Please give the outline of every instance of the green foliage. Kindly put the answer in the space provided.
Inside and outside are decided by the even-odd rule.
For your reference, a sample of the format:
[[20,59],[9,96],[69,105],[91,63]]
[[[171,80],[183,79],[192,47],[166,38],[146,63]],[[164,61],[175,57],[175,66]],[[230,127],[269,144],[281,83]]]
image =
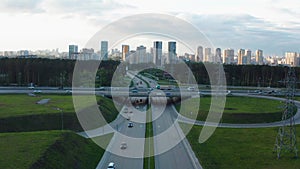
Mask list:
[[[76,60],[46,59],[40,59],[42,58],[30,59],[7,58],[3,59],[0,59],[0,86],[8,85],[27,86],[30,82],[38,86],[58,86],[56,87],[72,86],[73,73]],[[96,84],[95,85],[96,87],[103,86],[109,86],[114,73],[117,67],[121,63],[118,61],[107,60],[109,61],[101,61],[96,77]],[[90,68],[97,67],[98,62],[92,61],[80,61],[81,66],[87,69],[82,71],[83,73],[77,75],[86,78],[95,78],[95,77],[91,77],[95,73]],[[118,69],[118,73],[125,74],[125,67],[121,67]]]
[[[187,137],[200,163],[204,169],[255,169],[268,169],[266,168],[279,169],[285,168],[292,169],[298,169],[300,165],[300,160],[295,159],[293,154],[284,153],[281,159],[277,161],[277,157],[273,150],[276,136],[278,128],[245,129],[233,129],[217,128],[217,129],[209,140],[202,144],[198,143],[198,138],[202,127],[194,126],[190,132]],[[299,132],[298,133],[298,140],[300,139]],[[300,127],[297,127],[297,131],[299,131]],[[298,149],[300,148],[298,144]],[[182,126],[185,124],[181,124]]]

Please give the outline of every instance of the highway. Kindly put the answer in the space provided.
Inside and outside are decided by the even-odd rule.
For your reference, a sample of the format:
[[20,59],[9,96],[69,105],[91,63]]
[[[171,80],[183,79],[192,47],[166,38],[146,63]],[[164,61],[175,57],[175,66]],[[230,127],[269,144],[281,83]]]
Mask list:
[[[154,139],[154,143],[155,163],[155,168],[160,169],[164,168],[169,169],[200,169],[202,168],[191,148],[176,120],[175,113],[172,113],[173,109],[170,105],[166,106],[163,113],[159,112],[161,109],[159,105],[152,105],[152,111],[153,117],[157,117],[156,113],[160,114],[159,118],[153,120],[153,131]],[[165,132],[173,126],[169,133]],[[168,150],[169,146],[172,149]],[[173,146],[174,143],[174,148]]]
[[[105,153],[102,158],[97,167],[97,169],[102,169],[107,167],[107,166],[110,162],[114,162],[116,166],[116,168],[128,169],[137,168],[143,168],[143,158],[133,158],[136,157],[143,157],[144,153],[144,139],[142,139],[145,135],[145,124],[139,123],[134,123],[134,127],[130,128],[126,125],[128,125],[128,121],[122,121],[124,122],[119,124],[118,132],[115,132],[113,137],[110,142],[107,148]],[[127,144],[127,148],[125,149],[121,149],[120,147],[122,143],[126,143]],[[132,113],[141,113],[136,111],[135,111]],[[146,112],[144,112],[145,114],[145,119],[146,117]],[[138,139],[133,139],[135,138],[140,138]]]

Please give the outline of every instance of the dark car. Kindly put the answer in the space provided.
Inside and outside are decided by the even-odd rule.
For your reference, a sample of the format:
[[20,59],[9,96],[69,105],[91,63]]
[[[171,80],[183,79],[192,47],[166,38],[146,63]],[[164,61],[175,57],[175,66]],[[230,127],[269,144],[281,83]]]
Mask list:
[[133,127],[133,123],[131,122],[129,122],[128,125],[129,128],[132,128]]

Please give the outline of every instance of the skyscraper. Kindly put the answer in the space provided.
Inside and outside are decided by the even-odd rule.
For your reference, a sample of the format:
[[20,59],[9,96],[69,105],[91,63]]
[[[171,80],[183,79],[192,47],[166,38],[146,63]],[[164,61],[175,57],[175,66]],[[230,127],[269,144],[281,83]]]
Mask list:
[[104,60],[108,60],[108,41],[101,41],[101,51],[100,49],[101,53],[101,58]]
[[204,62],[208,62],[211,61],[211,48],[205,48],[204,55]]
[[127,56],[128,58],[130,47],[129,49],[129,45],[122,45],[122,60],[125,61],[126,61]]
[[156,41],[154,42],[153,53],[153,63],[158,66],[161,66],[162,64],[161,60],[162,58],[162,42],[160,41]]
[[225,49],[223,52],[223,63],[228,64],[233,64],[234,62],[234,49],[227,48],[229,49]]
[[76,45],[69,45],[69,59],[77,59],[78,51],[78,46]]
[[245,55],[245,50],[243,49],[239,49],[238,52],[238,63],[237,61],[238,65],[242,65],[243,64],[243,60]]
[[136,63],[147,63],[146,54],[146,47],[142,45],[138,47],[137,46],[136,55]]
[[197,62],[203,62],[203,47],[202,46],[198,46],[197,50],[196,59]]
[[261,65],[263,65],[263,51],[259,49],[257,50],[256,51],[256,64]]
[[216,48],[215,55],[215,62],[218,63],[222,63],[222,58],[221,53],[222,53],[220,48]]
[[298,66],[300,66],[298,64],[297,53],[295,52],[286,52],[285,54],[286,64],[287,64],[293,67]]
[[176,51],[176,42],[168,42],[168,54],[167,63],[170,64],[175,63],[176,57],[177,56]]
[[250,49],[247,49],[245,52],[245,59],[246,57],[245,61],[246,59],[246,64],[251,64],[251,57],[252,53]]

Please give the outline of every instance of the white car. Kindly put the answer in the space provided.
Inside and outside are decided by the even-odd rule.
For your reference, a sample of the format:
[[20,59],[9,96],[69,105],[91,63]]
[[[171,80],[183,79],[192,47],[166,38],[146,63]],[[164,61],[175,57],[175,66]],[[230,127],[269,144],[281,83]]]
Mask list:
[[115,164],[112,162],[111,161],[108,165],[107,169],[115,169]]

